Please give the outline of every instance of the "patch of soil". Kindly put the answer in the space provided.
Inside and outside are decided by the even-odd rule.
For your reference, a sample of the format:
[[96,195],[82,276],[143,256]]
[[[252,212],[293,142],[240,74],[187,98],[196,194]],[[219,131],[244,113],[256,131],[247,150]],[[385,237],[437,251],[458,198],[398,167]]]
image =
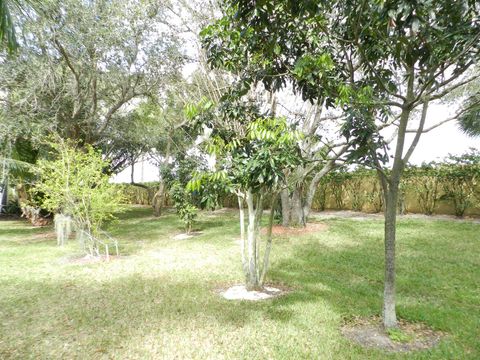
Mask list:
[[[326,219],[345,218],[356,220],[383,220],[384,216],[383,212],[375,213],[368,213],[349,210],[326,210],[319,212],[312,212],[310,216],[320,220]],[[446,220],[460,222],[467,222],[480,223],[480,220],[478,216],[466,216],[463,218],[459,218],[453,215],[440,214],[428,215],[413,213],[406,213],[408,214],[398,215],[396,216],[400,219],[417,219],[440,220]]]
[[404,339],[396,342],[394,333],[390,337],[383,327],[380,318],[376,317],[368,319],[357,319],[343,326],[341,330],[342,334],[347,338],[365,347],[375,348],[391,352],[406,352],[424,350],[432,348],[438,344],[444,334],[438,331],[435,331],[420,323],[410,323],[403,320],[399,320],[397,333],[398,331]]
[[32,238],[36,240],[44,240],[42,239],[49,240],[56,239],[56,235],[55,232],[46,232],[44,233],[40,233],[32,235]]
[[[299,235],[313,233],[328,230],[328,225],[321,223],[307,223],[307,227],[285,227],[281,225],[274,225],[272,228],[272,235]],[[264,228],[261,231],[262,234],[266,234],[268,229]]]
[[174,240],[184,240],[189,239],[196,236],[200,235],[203,233],[200,231],[193,231],[188,234],[186,233],[181,233],[174,236],[173,237]]
[[244,285],[235,285],[220,291],[220,295],[224,298],[228,300],[241,300],[254,301],[265,300],[277,297],[284,295],[288,291],[280,289],[276,287],[269,286],[265,286],[261,291],[248,291]]
[[122,256],[117,256],[111,255],[107,257],[106,255],[95,256],[87,255],[84,255],[80,256],[76,256],[63,258],[63,263],[74,264],[83,265],[96,263],[105,262],[122,258]]

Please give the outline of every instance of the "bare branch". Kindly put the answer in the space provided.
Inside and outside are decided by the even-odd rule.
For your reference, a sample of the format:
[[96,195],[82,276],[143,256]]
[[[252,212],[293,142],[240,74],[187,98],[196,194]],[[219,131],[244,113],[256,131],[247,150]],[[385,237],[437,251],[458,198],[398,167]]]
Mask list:
[[403,160],[405,164],[407,163],[418,143],[421,135],[423,132],[424,127],[429,104],[428,100],[425,100],[424,105],[423,103],[422,113],[419,125],[415,136],[412,142],[412,143],[406,153]]

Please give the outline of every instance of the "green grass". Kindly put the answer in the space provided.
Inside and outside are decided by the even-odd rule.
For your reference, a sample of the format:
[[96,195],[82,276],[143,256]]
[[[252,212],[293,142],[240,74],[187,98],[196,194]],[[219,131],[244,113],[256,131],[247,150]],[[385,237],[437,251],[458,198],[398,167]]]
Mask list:
[[380,315],[383,271],[382,221],[372,220],[333,219],[325,221],[329,229],[320,233],[274,239],[270,281],[293,289],[287,296],[263,302],[230,302],[218,296],[217,289],[241,282],[236,216],[234,212],[220,214],[200,213],[198,228],[204,233],[189,240],[173,241],[171,236],[182,231],[182,225],[171,212],[156,220],[148,208],[131,208],[110,231],[121,243],[122,258],[104,263],[81,265],[69,263],[65,259],[78,253],[78,245],[73,241],[63,248],[57,247],[54,237],[44,237],[51,229],[33,228],[21,221],[0,221],[0,359],[35,359],[169,359],[248,359],[480,359],[480,225],[466,222],[411,220],[400,221],[398,227],[398,314],[402,319],[421,322],[447,333],[447,337],[433,350],[408,354],[387,354],[378,350],[364,349],[343,338],[339,330],[344,320],[354,317]]

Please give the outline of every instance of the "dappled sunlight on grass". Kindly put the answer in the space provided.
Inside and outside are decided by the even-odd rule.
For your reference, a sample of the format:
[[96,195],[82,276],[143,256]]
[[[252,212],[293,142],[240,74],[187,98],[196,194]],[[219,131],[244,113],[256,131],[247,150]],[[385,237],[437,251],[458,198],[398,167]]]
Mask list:
[[[2,221],[0,232],[0,358],[246,358],[328,358],[383,359],[387,356],[380,351],[360,348],[342,337],[339,330],[344,320],[352,317],[380,315],[383,284],[383,229],[381,221],[334,219],[324,220],[329,229],[316,233],[274,238],[271,271],[267,282],[290,289],[284,296],[262,302],[228,301],[219,296],[218,290],[242,282],[239,252],[237,214],[233,210],[221,213],[201,212],[196,227],[202,234],[188,239],[174,241],[174,235],[183,232],[182,224],[171,210],[159,218],[151,217],[151,209],[137,207],[128,211],[108,230],[121,242],[121,257],[107,262],[80,264],[67,261],[80,253],[77,243],[73,240],[64,247],[57,247],[55,238],[44,237],[52,228],[32,228],[22,221]],[[398,233],[398,312],[401,317],[411,321],[421,321],[433,328],[447,332],[448,336],[438,347],[426,352],[388,355],[389,358],[475,358],[480,352],[478,341],[478,310],[480,265],[478,256],[479,224],[441,221],[401,220]]]

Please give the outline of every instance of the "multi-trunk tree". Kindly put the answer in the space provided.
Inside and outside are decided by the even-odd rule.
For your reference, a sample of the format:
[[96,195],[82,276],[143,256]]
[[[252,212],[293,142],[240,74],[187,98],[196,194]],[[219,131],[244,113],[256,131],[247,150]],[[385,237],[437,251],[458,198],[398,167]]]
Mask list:
[[[480,8],[476,1],[431,1],[413,2],[405,0],[379,1],[365,0],[296,2],[287,0],[254,2],[243,0],[227,1],[226,16],[204,30],[203,34],[212,64],[238,70],[238,64],[243,64],[241,76],[245,82],[262,81],[268,89],[279,89],[291,81],[305,99],[325,99],[327,106],[335,107],[345,113],[346,119],[342,133],[350,142],[349,157],[377,168],[385,196],[385,270],[383,320],[386,329],[397,326],[395,293],[396,209],[402,173],[422,134],[478,108],[478,92],[465,95],[463,105],[455,115],[427,126],[428,107],[452,92],[474,81],[479,75],[472,70],[480,56]],[[389,125],[396,126],[393,156],[389,156],[387,142],[380,133]],[[407,133],[415,134],[407,145]]]
[[[293,169],[301,163],[301,156],[297,144],[302,134],[290,128],[285,119],[262,116],[255,105],[248,101],[235,98],[223,102],[206,116],[199,113],[196,117],[212,129],[210,137],[204,144],[206,150],[217,158],[215,171],[196,174],[189,184],[189,190],[196,191],[201,189],[202,184],[222,181],[227,189],[237,196],[240,212],[241,258],[247,290],[261,290],[265,282],[272,243],[272,229],[274,212],[279,193],[285,185],[285,172]],[[262,253],[260,225],[265,206],[270,208],[270,213],[264,249]]]

